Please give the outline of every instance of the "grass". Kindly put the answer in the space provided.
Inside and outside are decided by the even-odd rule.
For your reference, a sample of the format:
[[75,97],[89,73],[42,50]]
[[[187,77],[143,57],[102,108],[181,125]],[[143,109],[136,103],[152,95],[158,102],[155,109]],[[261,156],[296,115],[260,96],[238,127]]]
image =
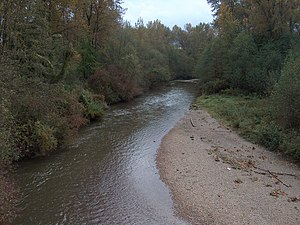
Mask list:
[[272,116],[272,112],[269,98],[263,98],[244,96],[214,95],[205,95],[197,98],[193,105],[194,108],[204,108],[213,116],[219,120],[224,124],[236,130],[241,136],[253,143],[261,144],[263,146],[272,151],[280,151],[292,157],[297,160],[300,160],[300,131],[282,129],[275,121]]

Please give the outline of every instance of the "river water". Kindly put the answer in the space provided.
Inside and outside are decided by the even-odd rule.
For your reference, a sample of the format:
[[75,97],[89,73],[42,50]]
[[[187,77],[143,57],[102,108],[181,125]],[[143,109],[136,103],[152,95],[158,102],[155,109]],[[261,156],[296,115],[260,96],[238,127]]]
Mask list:
[[196,88],[194,84],[188,83],[174,82],[166,87],[162,87],[134,100],[129,103],[124,103],[112,106],[103,120],[92,124],[81,131],[79,137],[64,149],[48,157],[36,159],[21,163],[15,173],[15,178],[24,196],[20,204],[20,214],[13,224],[22,225],[30,225],[95,224],[113,225],[126,224],[132,225],[137,224],[145,225],[176,224],[186,224],[175,216],[172,200],[168,189],[160,179],[158,170],[155,162],[156,154],[162,139],[188,109],[195,96]]

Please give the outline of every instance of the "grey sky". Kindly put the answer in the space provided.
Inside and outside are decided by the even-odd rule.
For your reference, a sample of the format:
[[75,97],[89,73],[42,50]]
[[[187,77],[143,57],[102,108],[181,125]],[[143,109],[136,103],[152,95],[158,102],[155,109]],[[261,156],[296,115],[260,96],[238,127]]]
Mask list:
[[139,17],[143,18],[145,25],[148,21],[152,21],[158,19],[165,25],[171,28],[175,25],[183,27],[186,23],[190,23],[195,26],[201,22],[212,22],[213,19],[211,9],[206,0],[124,0],[123,8],[127,8],[126,14],[124,15],[124,19],[129,21],[133,26]]

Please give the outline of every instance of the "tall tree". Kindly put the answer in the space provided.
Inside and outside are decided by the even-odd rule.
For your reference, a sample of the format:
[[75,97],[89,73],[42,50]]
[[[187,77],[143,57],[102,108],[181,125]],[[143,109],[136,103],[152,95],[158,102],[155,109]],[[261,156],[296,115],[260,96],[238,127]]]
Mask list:
[[98,48],[102,46],[107,39],[109,34],[119,23],[123,10],[121,6],[121,1],[117,0],[86,0],[81,3],[81,11],[83,17],[90,36],[91,41],[93,44],[94,48]]

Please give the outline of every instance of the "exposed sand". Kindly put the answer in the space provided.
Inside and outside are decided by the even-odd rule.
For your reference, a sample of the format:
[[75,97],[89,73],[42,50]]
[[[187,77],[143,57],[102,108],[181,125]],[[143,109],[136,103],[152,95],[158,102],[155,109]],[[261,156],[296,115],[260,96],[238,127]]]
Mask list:
[[[190,110],[164,138],[157,156],[157,162],[161,178],[171,190],[178,215],[192,224],[236,224],[240,225],[249,224],[253,225],[276,224],[281,225],[300,224],[300,170],[298,166],[282,159],[277,155],[247,141],[240,137],[229,129],[221,125],[206,112],[202,110]],[[275,174],[275,172],[293,174],[297,176]],[[269,170],[270,172],[261,169]]]

